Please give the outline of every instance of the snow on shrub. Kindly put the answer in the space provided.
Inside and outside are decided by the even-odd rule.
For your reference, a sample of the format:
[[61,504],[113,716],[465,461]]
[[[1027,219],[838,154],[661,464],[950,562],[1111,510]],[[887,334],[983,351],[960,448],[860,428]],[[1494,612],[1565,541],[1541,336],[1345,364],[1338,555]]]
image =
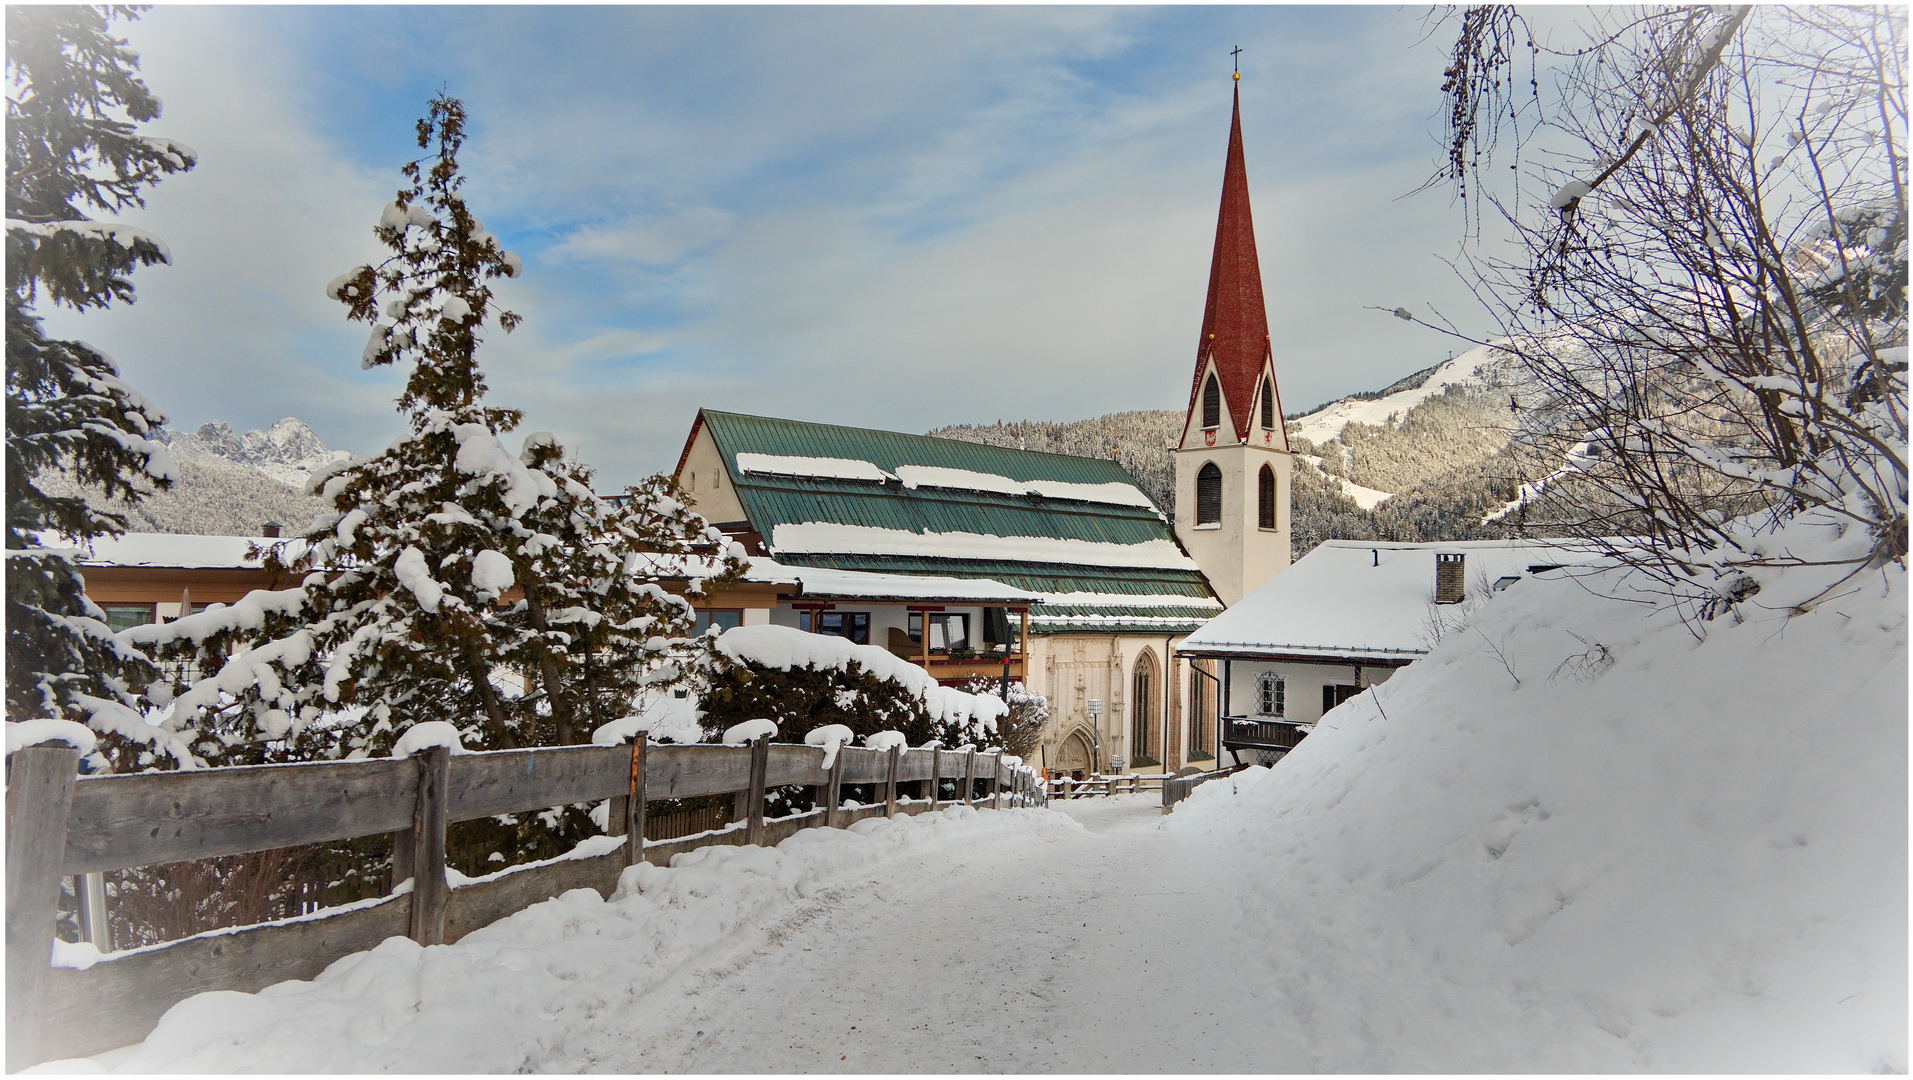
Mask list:
[[999,699],[941,686],[922,669],[880,648],[856,644],[840,637],[812,634],[787,627],[761,625],[728,629],[714,640],[714,670],[702,699],[705,729],[713,733],[730,724],[760,717],[774,717],[788,728],[805,729],[826,720],[842,724],[861,737],[888,730],[901,732],[911,746],[937,739],[947,743],[992,739],[1005,706]]

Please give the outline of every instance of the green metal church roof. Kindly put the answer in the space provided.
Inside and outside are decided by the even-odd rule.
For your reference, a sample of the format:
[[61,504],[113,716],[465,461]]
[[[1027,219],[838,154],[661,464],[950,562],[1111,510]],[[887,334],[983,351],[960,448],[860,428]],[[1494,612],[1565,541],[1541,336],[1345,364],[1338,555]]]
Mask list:
[[[780,563],[891,573],[986,578],[1045,595],[1097,594],[1095,604],[1046,603],[1033,610],[1032,633],[1078,632],[1179,634],[1191,631],[1220,610],[1204,577],[1196,569],[1073,564],[1009,557],[776,550],[773,540],[777,526],[818,523],[923,533],[962,533],[993,537],[1037,537],[1122,545],[1166,541],[1180,551],[1169,524],[1154,506],[1126,505],[1038,495],[920,486],[818,476],[773,475],[742,470],[736,456],[741,453],[863,461],[891,473],[904,466],[958,469],[1026,482],[1046,481],[1091,485],[1118,483],[1137,491],[1133,478],[1114,461],[1021,450],[924,436],[701,410],[700,422],[710,430],[751,528],[762,535]],[[1137,596],[1138,605],[1123,605],[1110,594]],[[1170,598],[1185,596],[1191,604],[1174,604]]]

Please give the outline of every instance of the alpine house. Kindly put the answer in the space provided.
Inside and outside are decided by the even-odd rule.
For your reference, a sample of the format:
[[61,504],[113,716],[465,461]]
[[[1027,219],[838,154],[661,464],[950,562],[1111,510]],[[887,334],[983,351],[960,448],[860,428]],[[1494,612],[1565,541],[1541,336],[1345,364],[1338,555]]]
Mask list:
[[[803,586],[769,614],[770,621],[884,647],[921,664],[943,682],[1006,674],[1049,698],[1059,731],[1039,761],[1053,772],[1108,768],[1114,759],[1152,769],[1184,757],[1181,738],[1164,739],[1180,715],[1180,695],[1167,666],[1173,645],[1222,609],[1199,567],[1178,544],[1166,518],[1116,462],[882,431],[751,416],[701,409],[675,473],[697,510],[762,558],[755,570],[794,576]],[[1125,715],[1144,723],[1142,750],[1119,740]],[[1141,675],[1123,686],[1124,672]]]

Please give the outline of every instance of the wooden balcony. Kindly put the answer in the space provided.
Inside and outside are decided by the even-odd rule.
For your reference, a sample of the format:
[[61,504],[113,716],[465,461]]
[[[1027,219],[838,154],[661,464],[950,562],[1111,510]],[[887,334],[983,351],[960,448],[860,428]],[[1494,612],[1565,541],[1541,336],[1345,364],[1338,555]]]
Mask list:
[[[995,656],[984,655],[963,659],[953,659],[933,653],[926,664],[923,657],[907,657],[911,662],[925,667],[931,675],[941,681],[954,681],[975,678],[1001,678],[1004,673],[1004,659],[1000,654]],[[1012,679],[1023,681],[1026,666],[1023,654],[1017,652],[1009,657],[1008,672]]]
[[1225,750],[1247,749],[1284,750],[1293,748],[1307,735],[1306,731],[1293,724],[1281,721],[1229,718],[1224,726],[1223,745]]

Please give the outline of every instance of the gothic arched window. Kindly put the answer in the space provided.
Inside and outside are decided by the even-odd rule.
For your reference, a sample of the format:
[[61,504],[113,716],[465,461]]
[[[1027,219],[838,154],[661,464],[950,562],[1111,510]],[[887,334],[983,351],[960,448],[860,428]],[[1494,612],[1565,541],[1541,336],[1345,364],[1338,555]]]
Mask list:
[[1276,427],[1275,421],[1274,388],[1271,380],[1265,376],[1262,392],[1261,413],[1261,423],[1264,428],[1272,430]]
[[1204,385],[1202,408],[1203,412],[1202,426],[1207,429],[1220,427],[1221,399],[1219,383],[1212,373]]
[[1221,488],[1222,484],[1221,472],[1214,462],[1203,464],[1196,476],[1196,525],[1220,524],[1222,500]]
[[1277,485],[1275,476],[1271,467],[1266,464],[1261,467],[1258,477],[1258,527],[1262,529],[1275,529],[1277,525],[1277,511],[1276,507]]
[[1155,661],[1152,653],[1144,652],[1137,660],[1133,673],[1131,703],[1132,724],[1130,758],[1131,767],[1146,764],[1160,764],[1153,755],[1156,731],[1156,711],[1154,707],[1154,681]]

